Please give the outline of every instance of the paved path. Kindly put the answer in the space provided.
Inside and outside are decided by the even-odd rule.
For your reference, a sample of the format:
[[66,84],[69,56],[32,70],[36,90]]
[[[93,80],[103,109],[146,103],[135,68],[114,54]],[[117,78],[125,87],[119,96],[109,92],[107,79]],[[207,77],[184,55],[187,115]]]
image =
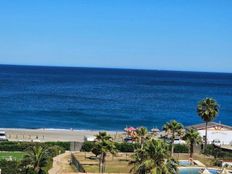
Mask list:
[[69,161],[71,157],[71,152],[69,151],[64,152],[66,153],[57,156],[53,158],[53,166],[49,171],[48,173],[51,174],[58,174],[71,173],[75,173],[75,171],[69,163]]

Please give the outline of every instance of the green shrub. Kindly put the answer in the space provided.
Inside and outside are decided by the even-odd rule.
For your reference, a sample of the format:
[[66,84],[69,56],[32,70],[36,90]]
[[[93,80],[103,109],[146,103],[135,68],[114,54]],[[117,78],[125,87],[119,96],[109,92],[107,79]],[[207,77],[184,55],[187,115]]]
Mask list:
[[212,145],[207,145],[207,146],[202,152],[203,154],[208,155],[212,155],[215,156],[213,155],[214,151],[213,153],[214,149],[214,146]]
[[115,143],[116,149],[121,152],[134,152],[136,148],[137,149],[140,145],[137,143],[128,143],[122,142],[124,143]]
[[94,146],[94,142],[90,142],[86,141],[87,142],[84,142],[81,148],[81,151],[87,152],[91,152]]
[[33,143],[27,142],[1,142],[0,145],[0,151],[23,151],[29,147],[29,146],[33,145]]
[[64,153],[65,150],[63,149],[65,148],[55,145],[53,146],[48,149],[50,157],[52,157],[52,158],[62,153]]
[[19,162],[14,160],[13,161],[1,160],[0,161],[1,174],[18,174],[18,172]]
[[188,145],[182,144],[178,144],[174,145],[174,153],[188,153],[189,151],[189,149]]
[[222,166],[222,161],[217,159],[214,161],[214,165],[220,167]]
[[52,146],[57,146],[61,147],[65,150],[70,150],[70,142],[45,142],[44,144],[48,145],[49,147]]
[[[135,149],[139,147],[139,144],[137,143],[115,143],[116,149],[120,152],[134,152]],[[84,142],[82,146],[81,151],[90,152],[92,151],[94,146],[94,142]]]
[[215,160],[216,158],[225,159],[231,159],[232,157],[232,152],[226,151],[220,148],[216,147],[213,145],[207,145],[206,149],[202,152],[203,154],[208,155],[214,156]]

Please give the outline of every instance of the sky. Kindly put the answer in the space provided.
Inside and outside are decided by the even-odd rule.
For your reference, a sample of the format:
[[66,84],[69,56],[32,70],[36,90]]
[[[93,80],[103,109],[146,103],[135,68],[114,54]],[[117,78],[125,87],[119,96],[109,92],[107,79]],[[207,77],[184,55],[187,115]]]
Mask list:
[[204,71],[221,72],[232,72],[232,0],[32,0],[0,0],[0,64],[46,65],[59,66],[96,67],[123,68],[173,70]]

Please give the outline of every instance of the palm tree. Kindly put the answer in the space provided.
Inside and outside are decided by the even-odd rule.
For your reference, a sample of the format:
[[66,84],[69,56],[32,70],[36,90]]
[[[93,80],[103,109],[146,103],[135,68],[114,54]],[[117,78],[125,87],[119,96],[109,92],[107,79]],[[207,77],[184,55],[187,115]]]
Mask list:
[[164,174],[162,173],[166,174],[177,174],[178,168],[177,169],[178,164],[176,160],[175,162],[175,160],[171,158],[171,159],[166,160],[166,164],[164,168],[163,169],[164,172],[161,173]]
[[171,134],[171,156],[173,156],[174,150],[174,141],[177,136],[181,136],[183,132],[183,125],[175,120],[171,120],[173,121],[168,122],[163,126],[163,130],[168,134]]
[[130,172],[138,174],[145,174],[146,172],[146,168],[144,162],[145,161],[147,157],[144,149],[143,148],[139,148],[139,150],[138,148],[132,156],[132,160],[129,163],[129,165],[133,165],[133,166],[130,171]]
[[147,128],[143,127],[141,127],[137,129],[136,132],[140,143],[143,148],[143,146],[145,142],[145,138],[146,140],[148,132]]
[[116,152],[116,148],[112,140],[112,137],[105,132],[99,132],[98,136],[97,134],[96,137],[96,141],[94,147],[94,149],[98,151],[100,155],[99,162],[99,173],[104,173],[105,171],[105,159],[108,152],[114,155]]
[[194,151],[193,146],[196,144],[200,144],[202,141],[201,137],[199,133],[196,129],[192,128],[191,127],[188,131],[187,129],[186,135],[185,133],[184,139],[187,140],[187,141],[189,145],[190,158],[194,157],[193,156]]
[[26,154],[24,158],[24,161],[28,162],[28,166],[37,174],[42,174],[46,172],[44,171],[45,167],[47,167],[50,157],[49,156],[49,152],[47,147],[43,147],[37,144],[33,146],[31,146],[26,150]]
[[144,174],[148,173],[155,174],[164,174],[162,173],[169,174],[175,174],[177,171],[177,164],[171,157],[169,151],[168,152],[169,147],[166,143],[160,140],[156,140],[152,139],[144,143],[144,148],[142,148],[136,151],[134,155],[132,157],[132,161],[128,164],[133,165],[133,166],[130,172],[137,174]]
[[204,120],[205,124],[205,144],[204,148],[206,148],[207,144],[207,135],[208,123],[214,120],[217,115],[219,111],[219,106],[215,99],[210,98],[206,98],[202,100],[198,103],[197,110],[198,115]]

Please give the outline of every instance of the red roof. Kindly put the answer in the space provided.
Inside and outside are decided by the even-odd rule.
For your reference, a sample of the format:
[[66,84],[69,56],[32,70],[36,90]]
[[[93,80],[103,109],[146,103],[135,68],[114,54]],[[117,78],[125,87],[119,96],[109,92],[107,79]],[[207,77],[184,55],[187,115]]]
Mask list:
[[130,128],[125,128],[125,131],[136,131],[137,129],[133,127],[128,127]]

